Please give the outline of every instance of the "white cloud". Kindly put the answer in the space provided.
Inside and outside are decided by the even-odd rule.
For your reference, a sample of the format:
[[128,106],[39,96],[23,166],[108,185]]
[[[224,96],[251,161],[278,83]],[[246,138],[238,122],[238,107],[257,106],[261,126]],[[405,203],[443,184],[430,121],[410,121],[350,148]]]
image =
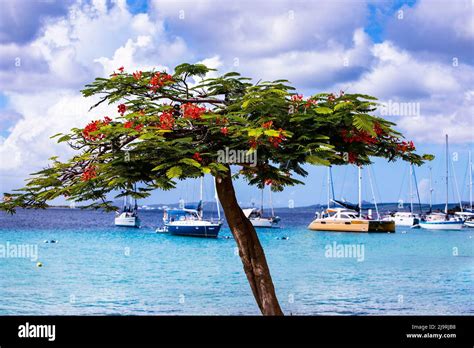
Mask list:
[[474,41],[473,0],[457,0],[448,2],[441,0],[419,0],[411,7],[405,5],[401,7],[403,14],[403,19],[398,19],[398,13],[387,21],[386,30],[387,38],[395,42],[399,46],[420,53],[429,55],[432,58],[437,58],[445,61],[454,57],[458,57],[465,61],[473,62],[473,58],[472,54]]
[[370,53],[371,40],[363,30],[359,28],[354,31],[353,35],[352,46],[347,48],[343,45],[336,43],[332,43],[330,47],[319,50],[299,50],[284,52],[274,56],[266,56],[261,58],[257,58],[245,63],[244,69],[249,71],[253,76],[257,76],[269,80],[274,80],[284,78],[288,79],[294,84],[300,87],[314,88],[312,90],[328,87],[332,87],[336,82],[343,81],[348,81],[357,77],[363,72],[370,63],[373,58]]
[[312,48],[325,48],[332,40],[346,44],[350,44],[352,34],[355,28],[362,26],[366,20],[367,10],[364,2],[344,2],[342,7],[340,2],[327,0],[315,2],[307,1],[276,0],[271,2],[246,0],[231,2],[215,0],[190,1],[154,0],[151,7],[156,17],[166,22],[168,30],[172,33],[176,33],[194,44],[199,53],[224,54],[228,57],[242,57],[265,55],[271,55],[278,52]]
[[114,106],[102,105],[93,111],[88,113],[89,108],[96,100],[92,98],[85,99],[77,93],[66,90],[33,94],[9,94],[10,104],[13,109],[23,115],[22,119],[18,121],[12,129],[10,134],[0,145],[0,158],[5,159],[0,162],[0,172],[15,170],[24,174],[45,166],[49,157],[62,154],[64,158],[73,152],[64,144],[57,144],[49,137],[60,132],[67,132],[73,127],[82,127],[91,120],[101,118],[106,115],[116,115]]

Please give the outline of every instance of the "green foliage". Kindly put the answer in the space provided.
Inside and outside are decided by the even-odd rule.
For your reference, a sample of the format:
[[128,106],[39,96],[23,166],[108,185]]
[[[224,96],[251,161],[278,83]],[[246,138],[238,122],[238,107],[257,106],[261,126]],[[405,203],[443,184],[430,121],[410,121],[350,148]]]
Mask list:
[[[100,119],[83,129],[74,128],[67,134],[57,134],[53,137],[77,150],[77,154],[64,163],[53,157],[50,166],[32,175],[25,187],[5,196],[0,208],[13,213],[16,207],[45,208],[48,201],[61,196],[77,202],[92,201],[91,208],[114,209],[112,202],[106,199],[113,193],[118,197],[126,194],[138,198],[147,197],[153,189],[168,190],[174,188],[178,180],[210,174],[214,176],[230,175],[228,163],[219,163],[219,150],[243,150],[248,155],[256,154],[256,163],[235,162],[234,177],[242,176],[251,184],[260,187],[271,181],[273,191],[282,191],[284,187],[303,183],[294,176],[307,176],[303,164],[324,165],[348,164],[345,154],[352,154],[352,163],[358,165],[369,164],[371,157],[383,157],[391,161],[398,158],[417,164],[432,159],[431,155],[420,156],[402,143],[402,135],[393,129],[394,124],[369,114],[377,109],[376,98],[362,94],[344,94],[318,93],[305,100],[297,94],[287,80],[266,81],[254,83],[234,71],[215,78],[204,78],[212,70],[201,64],[180,64],[170,76],[164,72],[150,71],[132,73],[122,72],[106,78],[98,78],[82,90],[84,97],[97,96],[99,100],[91,109],[105,102],[111,104],[124,104],[125,112],[115,115],[112,120]],[[166,78],[157,82],[157,76]]]

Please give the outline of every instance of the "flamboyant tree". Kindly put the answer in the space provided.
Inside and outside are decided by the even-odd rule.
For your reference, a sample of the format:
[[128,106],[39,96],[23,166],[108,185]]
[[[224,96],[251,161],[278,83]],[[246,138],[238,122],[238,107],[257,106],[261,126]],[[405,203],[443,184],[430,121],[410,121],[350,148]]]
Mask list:
[[[281,191],[286,186],[303,183],[294,176],[306,177],[305,164],[322,165],[369,164],[371,157],[383,157],[391,161],[397,158],[419,164],[430,157],[416,155],[413,143],[404,141],[402,135],[393,129],[394,124],[370,114],[377,108],[376,98],[362,94],[322,93],[303,99],[286,80],[254,83],[234,72],[214,78],[204,78],[211,69],[201,64],[183,64],[175,67],[173,75],[157,71],[138,71],[128,74],[122,67],[108,78],[98,78],[81,92],[85,97],[98,96],[99,100],[91,109],[103,103],[117,104],[117,115],[104,115],[82,128],[74,128],[67,134],[57,134],[58,142],[66,142],[79,153],[64,163],[53,156],[50,166],[32,175],[25,187],[12,193],[6,194],[0,208],[13,213],[16,207],[29,208],[45,208],[50,200],[63,196],[72,201],[93,201],[87,207],[113,209],[113,196],[129,195],[138,198],[145,198],[155,189],[169,190],[175,187],[176,181],[210,174],[214,176],[218,195],[228,223],[238,247],[244,270],[257,303],[264,315],[281,315],[282,311],[278,302],[264,253],[255,230],[238,205],[232,181],[239,176],[260,188],[267,184],[274,191]],[[257,163],[236,163],[232,166],[219,160],[218,151],[226,148],[236,150],[257,151]]]

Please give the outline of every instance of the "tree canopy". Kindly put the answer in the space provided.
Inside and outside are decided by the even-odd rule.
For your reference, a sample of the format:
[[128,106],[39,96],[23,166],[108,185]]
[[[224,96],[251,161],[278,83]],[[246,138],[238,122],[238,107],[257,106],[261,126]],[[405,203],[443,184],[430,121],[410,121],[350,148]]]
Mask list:
[[82,90],[84,97],[98,96],[99,100],[91,109],[103,103],[116,104],[118,112],[114,115],[102,115],[82,128],[73,128],[69,133],[54,135],[58,142],[65,142],[78,153],[66,162],[52,156],[50,166],[31,175],[25,187],[6,194],[0,208],[13,213],[16,207],[31,208],[45,208],[50,200],[63,196],[72,201],[92,201],[88,207],[114,209],[112,192],[116,198],[127,194],[141,199],[156,189],[168,190],[175,187],[177,180],[200,177],[205,174],[230,176],[228,164],[219,162],[218,151],[223,149],[246,150],[249,155],[257,150],[256,166],[246,163],[234,163],[238,168],[233,177],[244,177],[250,184],[260,187],[270,183],[272,190],[281,191],[284,187],[303,183],[296,177],[304,177],[309,173],[302,167],[306,164],[320,165],[369,164],[372,157],[382,157],[392,161],[400,159],[419,165],[432,156],[416,154],[414,145],[393,128],[395,124],[374,115],[377,107],[377,98],[368,95],[339,93],[319,93],[306,98],[298,94],[287,80],[253,82],[235,72],[211,78],[205,78],[212,69],[200,64],[180,64],[171,75],[164,71],[142,71],[128,72],[122,67],[107,78],[97,78]]

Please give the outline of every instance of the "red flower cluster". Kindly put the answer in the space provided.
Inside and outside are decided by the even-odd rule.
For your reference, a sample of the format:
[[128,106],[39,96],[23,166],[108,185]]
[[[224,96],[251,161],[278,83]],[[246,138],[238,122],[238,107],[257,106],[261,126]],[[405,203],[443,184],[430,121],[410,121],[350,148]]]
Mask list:
[[196,119],[200,119],[202,114],[206,112],[206,108],[204,107],[200,107],[194,104],[190,103],[185,103],[187,104],[182,105],[183,113],[185,118]]
[[331,102],[335,100],[335,95],[332,93],[328,95],[327,100]]
[[106,136],[103,134],[92,135],[91,133],[97,132],[101,127],[109,124],[112,120],[109,116],[105,116],[103,121],[99,120],[97,120],[93,121],[86,125],[86,126],[82,132],[83,137],[87,140],[91,140],[93,141],[102,139]]
[[122,65],[119,69],[118,67],[118,72],[119,70],[121,74],[122,72],[123,74],[124,68]]
[[202,158],[199,152],[195,152],[193,156],[193,159],[199,162],[203,161],[202,160]]
[[118,112],[123,116],[126,110],[127,110],[127,106],[125,104],[122,104],[118,105]]
[[172,76],[168,74],[158,72],[153,75],[153,76],[150,80],[151,90],[155,92],[157,89],[162,87],[166,82],[171,81],[172,81]]
[[270,179],[266,179],[264,183],[266,184],[264,185],[272,185],[273,181]]
[[291,97],[291,101],[294,102],[301,102],[303,99],[303,95],[294,95]]
[[304,104],[305,108],[307,108],[313,106],[317,106],[318,101],[317,100],[309,99],[308,99],[305,104],[305,106]]
[[164,112],[160,115],[160,128],[166,130],[170,130],[173,128],[175,120],[173,116],[172,112],[168,111]]
[[278,148],[281,142],[287,138],[283,135],[283,131],[280,127],[279,131],[279,135],[275,137],[269,137],[269,140],[273,147]]
[[137,81],[141,79],[142,75],[142,71],[137,71],[132,74],[135,80],[137,80]]
[[377,121],[374,125],[374,131],[377,135],[378,136],[384,135],[385,133],[385,131],[383,130],[378,122]]
[[342,131],[341,129],[341,134],[344,141],[344,142],[348,143],[359,142],[367,144],[374,144],[378,142],[377,138],[372,136],[367,132],[362,130],[357,130],[355,129],[351,131],[346,131],[348,130],[344,129]]
[[96,168],[93,166],[88,166],[84,171],[81,176],[81,180],[84,181],[88,181],[96,177],[97,176],[96,172]]
[[255,149],[257,148],[259,144],[257,140],[253,137],[251,139],[250,137],[249,144],[251,148],[251,149]]
[[408,151],[414,151],[415,149],[415,147],[413,141],[405,142],[407,141],[402,141],[401,143],[397,144],[397,151],[403,152],[404,153]]
[[358,159],[358,155],[354,153],[350,152],[348,154],[348,162],[351,163],[356,163]]
[[268,129],[272,127],[273,123],[273,121],[268,121],[264,123],[263,123],[262,127],[266,129]]
[[141,131],[143,128],[143,124],[139,124],[135,125],[135,122],[130,120],[124,123],[124,128],[130,129],[133,128],[137,131]]
[[227,136],[228,132],[228,128],[226,127],[222,127],[220,130],[220,131],[223,135]]

